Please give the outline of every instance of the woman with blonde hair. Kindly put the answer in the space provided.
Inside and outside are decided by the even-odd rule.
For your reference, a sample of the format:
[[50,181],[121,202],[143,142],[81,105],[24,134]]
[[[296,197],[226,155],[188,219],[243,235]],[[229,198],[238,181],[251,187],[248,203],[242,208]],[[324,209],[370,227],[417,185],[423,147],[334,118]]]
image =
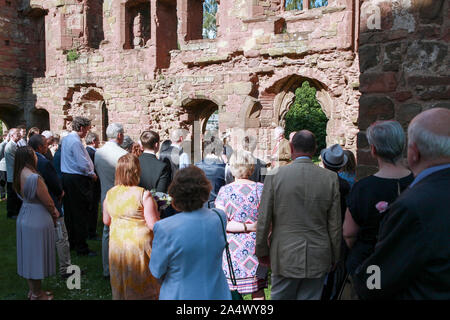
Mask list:
[[238,150],[231,155],[230,162],[230,168],[232,173],[235,178],[234,182],[224,186],[220,189],[215,202],[215,207],[226,212],[228,222],[226,227],[227,235],[227,241],[235,246],[231,251],[231,258],[236,279],[236,286],[234,286],[230,278],[226,256],[223,257],[223,269],[225,273],[231,290],[236,290],[243,294],[252,294],[253,299],[265,299],[264,288],[267,288],[267,274],[261,277],[256,276],[259,263],[255,254],[256,238],[256,227],[258,215],[258,209],[263,189],[263,184],[249,180],[254,171],[256,160],[249,151]]
[[110,226],[109,257],[110,277],[113,299],[118,300],[158,299],[160,286],[156,279],[150,273],[148,267],[152,250],[151,245],[153,238],[153,226],[159,219],[157,205],[149,192],[138,186],[140,179],[140,165],[139,160],[134,154],[126,154],[120,158],[117,164],[115,178],[115,186],[108,191],[103,204],[103,221],[105,225]]

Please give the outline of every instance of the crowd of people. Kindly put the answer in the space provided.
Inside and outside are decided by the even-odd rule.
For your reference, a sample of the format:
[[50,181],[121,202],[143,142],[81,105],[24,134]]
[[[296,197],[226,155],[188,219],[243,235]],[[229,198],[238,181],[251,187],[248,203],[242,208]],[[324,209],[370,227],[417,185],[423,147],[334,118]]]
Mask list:
[[[234,150],[228,144],[225,135],[222,140],[212,135],[203,141],[203,160],[191,165],[190,156],[183,150],[184,129],[171,131],[171,140],[161,141],[158,133],[151,130],[142,131],[138,143],[126,136],[122,124],[112,123],[106,129],[107,142],[101,148],[98,135],[91,131],[90,119],[74,117],[71,132],[62,132],[59,136],[37,129],[11,128],[0,145],[0,178],[7,194],[7,217],[16,220],[18,274],[28,280],[30,300],[52,300],[54,294],[41,288],[41,280],[56,273],[56,255],[62,279],[71,276],[67,271],[71,264],[71,249],[78,255],[93,256],[99,254],[88,247],[87,239],[101,239],[103,276],[110,281],[113,299],[230,299],[236,294],[251,294],[254,300],[265,299],[265,291],[271,279],[271,298],[279,300],[358,299],[450,299],[450,213],[446,201],[450,187],[450,110],[434,108],[417,115],[409,125],[407,138],[401,125],[395,121],[377,121],[366,130],[371,153],[378,163],[378,172],[357,180],[355,155],[337,144],[320,151],[321,167],[312,161],[318,150],[314,134],[307,130],[295,131],[286,140],[283,128],[275,128],[274,146],[267,163],[253,156],[257,143],[255,136],[247,135]],[[370,266],[378,266],[381,274],[376,290],[367,286]],[[155,193],[170,195],[170,205],[161,206]],[[97,233],[99,204],[104,226],[101,237]]]

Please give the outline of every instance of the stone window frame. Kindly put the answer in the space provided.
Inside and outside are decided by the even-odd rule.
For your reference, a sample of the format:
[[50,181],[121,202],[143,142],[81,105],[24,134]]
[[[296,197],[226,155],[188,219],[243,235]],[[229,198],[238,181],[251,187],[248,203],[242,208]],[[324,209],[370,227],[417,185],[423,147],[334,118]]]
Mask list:
[[120,42],[123,50],[130,50],[135,49],[133,45],[133,39],[129,39],[130,34],[126,35],[129,31],[129,27],[130,21],[128,21],[129,13],[128,14],[129,9],[143,4],[148,3],[149,9],[149,35],[148,39],[144,39],[144,43],[142,47],[145,48],[147,44],[152,38],[152,5],[151,0],[120,0],[119,7],[120,13],[119,11],[120,23],[119,22],[120,30]]

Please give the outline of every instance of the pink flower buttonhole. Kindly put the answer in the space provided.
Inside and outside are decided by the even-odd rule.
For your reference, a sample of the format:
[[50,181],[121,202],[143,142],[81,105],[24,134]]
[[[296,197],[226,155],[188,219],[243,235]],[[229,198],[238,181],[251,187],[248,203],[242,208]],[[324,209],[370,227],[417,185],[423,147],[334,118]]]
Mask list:
[[379,213],[382,213],[386,211],[388,207],[389,203],[385,201],[381,201],[377,203],[376,206],[375,206]]

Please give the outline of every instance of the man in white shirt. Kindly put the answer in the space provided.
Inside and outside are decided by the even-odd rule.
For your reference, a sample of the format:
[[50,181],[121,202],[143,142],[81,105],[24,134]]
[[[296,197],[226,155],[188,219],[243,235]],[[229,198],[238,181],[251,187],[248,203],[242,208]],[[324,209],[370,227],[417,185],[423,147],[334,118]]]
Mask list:
[[[108,190],[114,186],[116,165],[120,157],[126,154],[128,152],[120,147],[124,139],[124,130],[122,125],[118,123],[111,123],[107,128],[106,133],[108,140],[104,145],[95,152],[95,169],[99,177],[101,186],[101,202],[102,207]],[[105,278],[109,277],[109,227],[105,225],[103,230],[102,243],[102,251],[103,275]]]
[[61,146],[61,167],[63,186],[65,193],[64,202],[65,220],[68,231],[70,246],[80,255],[95,256],[96,253],[90,250],[87,243],[90,199],[91,197],[90,193],[92,180],[97,181],[97,176],[94,171],[94,165],[87,151],[83,145],[82,140],[87,134],[91,127],[91,121],[83,117],[75,117],[72,122],[72,127],[73,131],[63,139]]
[[7,180],[6,173],[6,159],[4,158],[4,154],[5,148],[10,139],[9,130],[5,130],[3,136],[3,140],[0,144],[0,197],[2,200],[6,198],[6,184]]
[[4,153],[6,165],[7,173],[7,218],[15,219],[18,216],[22,202],[18,197],[16,192],[14,191],[13,186],[14,167],[15,155],[18,147],[18,141],[22,138],[20,130],[17,128],[13,128],[9,130],[10,134],[10,141],[6,144]]

